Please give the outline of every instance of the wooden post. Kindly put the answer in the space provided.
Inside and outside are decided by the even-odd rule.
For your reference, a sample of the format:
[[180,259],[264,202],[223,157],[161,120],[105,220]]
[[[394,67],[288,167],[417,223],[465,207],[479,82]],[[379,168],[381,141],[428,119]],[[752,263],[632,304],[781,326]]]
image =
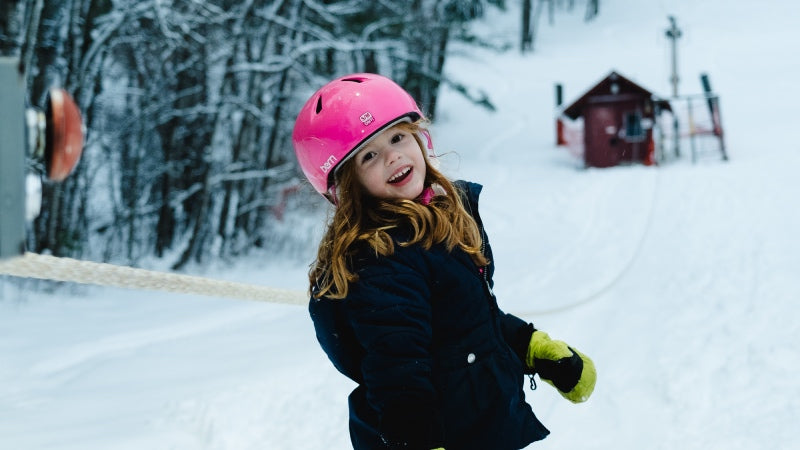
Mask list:
[[563,89],[561,84],[555,84],[555,95],[556,117],[556,146],[563,146],[567,144],[567,143],[564,137],[564,126],[563,122],[561,118],[561,107],[563,100]]
[[690,144],[692,160],[693,164],[697,162],[697,153],[695,135],[696,137],[696,129],[694,119],[692,101],[692,97],[687,97],[688,124],[689,132]]
[[728,156],[725,147],[724,139],[719,106],[719,97],[713,93],[708,74],[702,73],[700,76],[705,96],[706,96],[713,127],[713,134],[718,137],[720,144],[720,149],[723,161],[728,161]]

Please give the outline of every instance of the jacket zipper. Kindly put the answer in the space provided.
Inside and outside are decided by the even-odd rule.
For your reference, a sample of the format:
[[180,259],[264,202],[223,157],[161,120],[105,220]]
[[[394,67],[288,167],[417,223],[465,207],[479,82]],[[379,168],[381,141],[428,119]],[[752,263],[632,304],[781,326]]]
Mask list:
[[[483,284],[488,295],[487,300],[489,302],[490,310],[492,316],[491,321],[496,336],[502,341],[504,339],[498,325],[498,320],[499,310],[494,292],[488,280],[488,272],[489,264],[486,265],[479,268],[480,275],[483,280]],[[480,228],[482,241],[481,246],[481,253],[484,254],[486,247],[486,242],[487,238],[483,227]]]
[[[496,298],[490,285],[488,279],[488,265],[478,268],[487,291],[490,296],[490,311],[494,312],[494,317],[492,319],[492,325],[497,336],[503,341],[505,340],[497,326],[497,318],[499,307],[497,307]],[[482,240],[481,247],[481,253],[483,254],[485,250],[486,244],[485,245],[486,239],[485,231],[481,226],[481,236]],[[531,390],[536,390],[537,386],[534,378],[534,374],[528,374]]]
[[[495,296],[492,288],[489,283],[488,278],[488,269],[489,265],[488,264],[479,268],[480,273],[487,291],[490,296],[494,298]],[[486,239],[485,232],[481,226],[481,237],[482,241],[480,249],[482,255],[484,254],[486,246]]]

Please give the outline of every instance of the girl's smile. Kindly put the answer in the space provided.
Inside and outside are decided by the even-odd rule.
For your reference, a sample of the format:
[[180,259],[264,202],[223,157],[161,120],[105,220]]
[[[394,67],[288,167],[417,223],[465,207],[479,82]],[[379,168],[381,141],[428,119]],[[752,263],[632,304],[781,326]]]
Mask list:
[[413,168],[409,166],[404,168],[403,168],[394,175],[388,180],[389,183],[398,185],[401,184],[408,179],[408,175],[410,174]]
[[357,178],[371,196],[382,199],[406,199],[411,200],[417,198],[423,191],[426,172],[425,160],[420,146],[412,133],[401,126],[396,125],[384,131],[377,136],[354,157]]

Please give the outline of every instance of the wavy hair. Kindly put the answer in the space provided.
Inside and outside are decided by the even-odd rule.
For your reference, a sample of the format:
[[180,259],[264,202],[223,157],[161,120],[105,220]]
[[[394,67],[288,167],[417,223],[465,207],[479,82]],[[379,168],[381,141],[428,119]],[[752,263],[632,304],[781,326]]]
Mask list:
[[395,229],[409,230],[410,239],[396,243],[403,247],[419,244],[426,250],[437,244],[443,243],[449,252],[457,247],[466,252],[478,266],[489,264],[481,249],[482,241],[479,229],[475,221],[465,209],[456,186],[431,164],[420,136],[421,124],[417,122],[396,124],[413,135],[424,155],[426,170],[424,185],[428,187],[438,185],[444,190],[445,195],[437,195],[426,205],[414,200],[379,199],[370,195],[357,180],[354,158],[346,162],[337,174],[338,203],[319,246],[317,258],[309,272],[309,279],[315,299],[325,297],[335,299],[345,298],[349,290],[349,284],[358,280],[351,261],[357,243],[365,243],[381,256],[393,255],[395,242],[389,232]]

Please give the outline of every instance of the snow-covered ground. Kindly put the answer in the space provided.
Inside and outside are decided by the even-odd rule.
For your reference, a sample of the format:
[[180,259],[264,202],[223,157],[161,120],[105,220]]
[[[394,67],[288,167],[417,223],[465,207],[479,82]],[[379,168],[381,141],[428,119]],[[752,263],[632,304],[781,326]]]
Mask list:
[[[793,125],[799,96],[800,2],[691,1],[687,0],[634,2],[607,0],[597,20],[583,25],[581,12],[556,15],[556,26],[539,30],[536,53],[522,57],[515,50],[500,56],[455,48],[446,70],[456,77],[486,86],[499,110],[494,115],[470,105],[453,92],[443,91],[434,138],[445,164],[450,174],[484,183],[481,212],[491,237],[497,265],[496,290],[502,306],[593,356],[600,374],[595,392],[587,403],[573,406],[544,384],[526,395],[552,435],[530,449],[800,449],[793,427],[800,422],[800,383],[794,376],[800,367],[798,302],[800,298],[800,180],[800,127]],[[346,396],[354,385],[334,370],[318,347],[305,308],[198,296],[76,287],[49,295],[33,293],[0,280],[0,449],[348,449]],[[668,45],[664,33],[671,13],[684,32],[679,44],[681,94],[700,93],[699,73],[706,71],[720,96],[730,162],[724,163],[710,150],[694,166],[687,156],[658,167],[635,166],[586,170],[564,150],[553,147],[553,84],[563,83],[569,103],[613,69],[661,95],[670,95]],[[255,258],[230,269],[212,268],[203,274],[297,290],[305,289],[305,270],[314,253],[313,244],[300,259]],[[494,13],[476,28],[486,35],[515,39],[518,19]]]

